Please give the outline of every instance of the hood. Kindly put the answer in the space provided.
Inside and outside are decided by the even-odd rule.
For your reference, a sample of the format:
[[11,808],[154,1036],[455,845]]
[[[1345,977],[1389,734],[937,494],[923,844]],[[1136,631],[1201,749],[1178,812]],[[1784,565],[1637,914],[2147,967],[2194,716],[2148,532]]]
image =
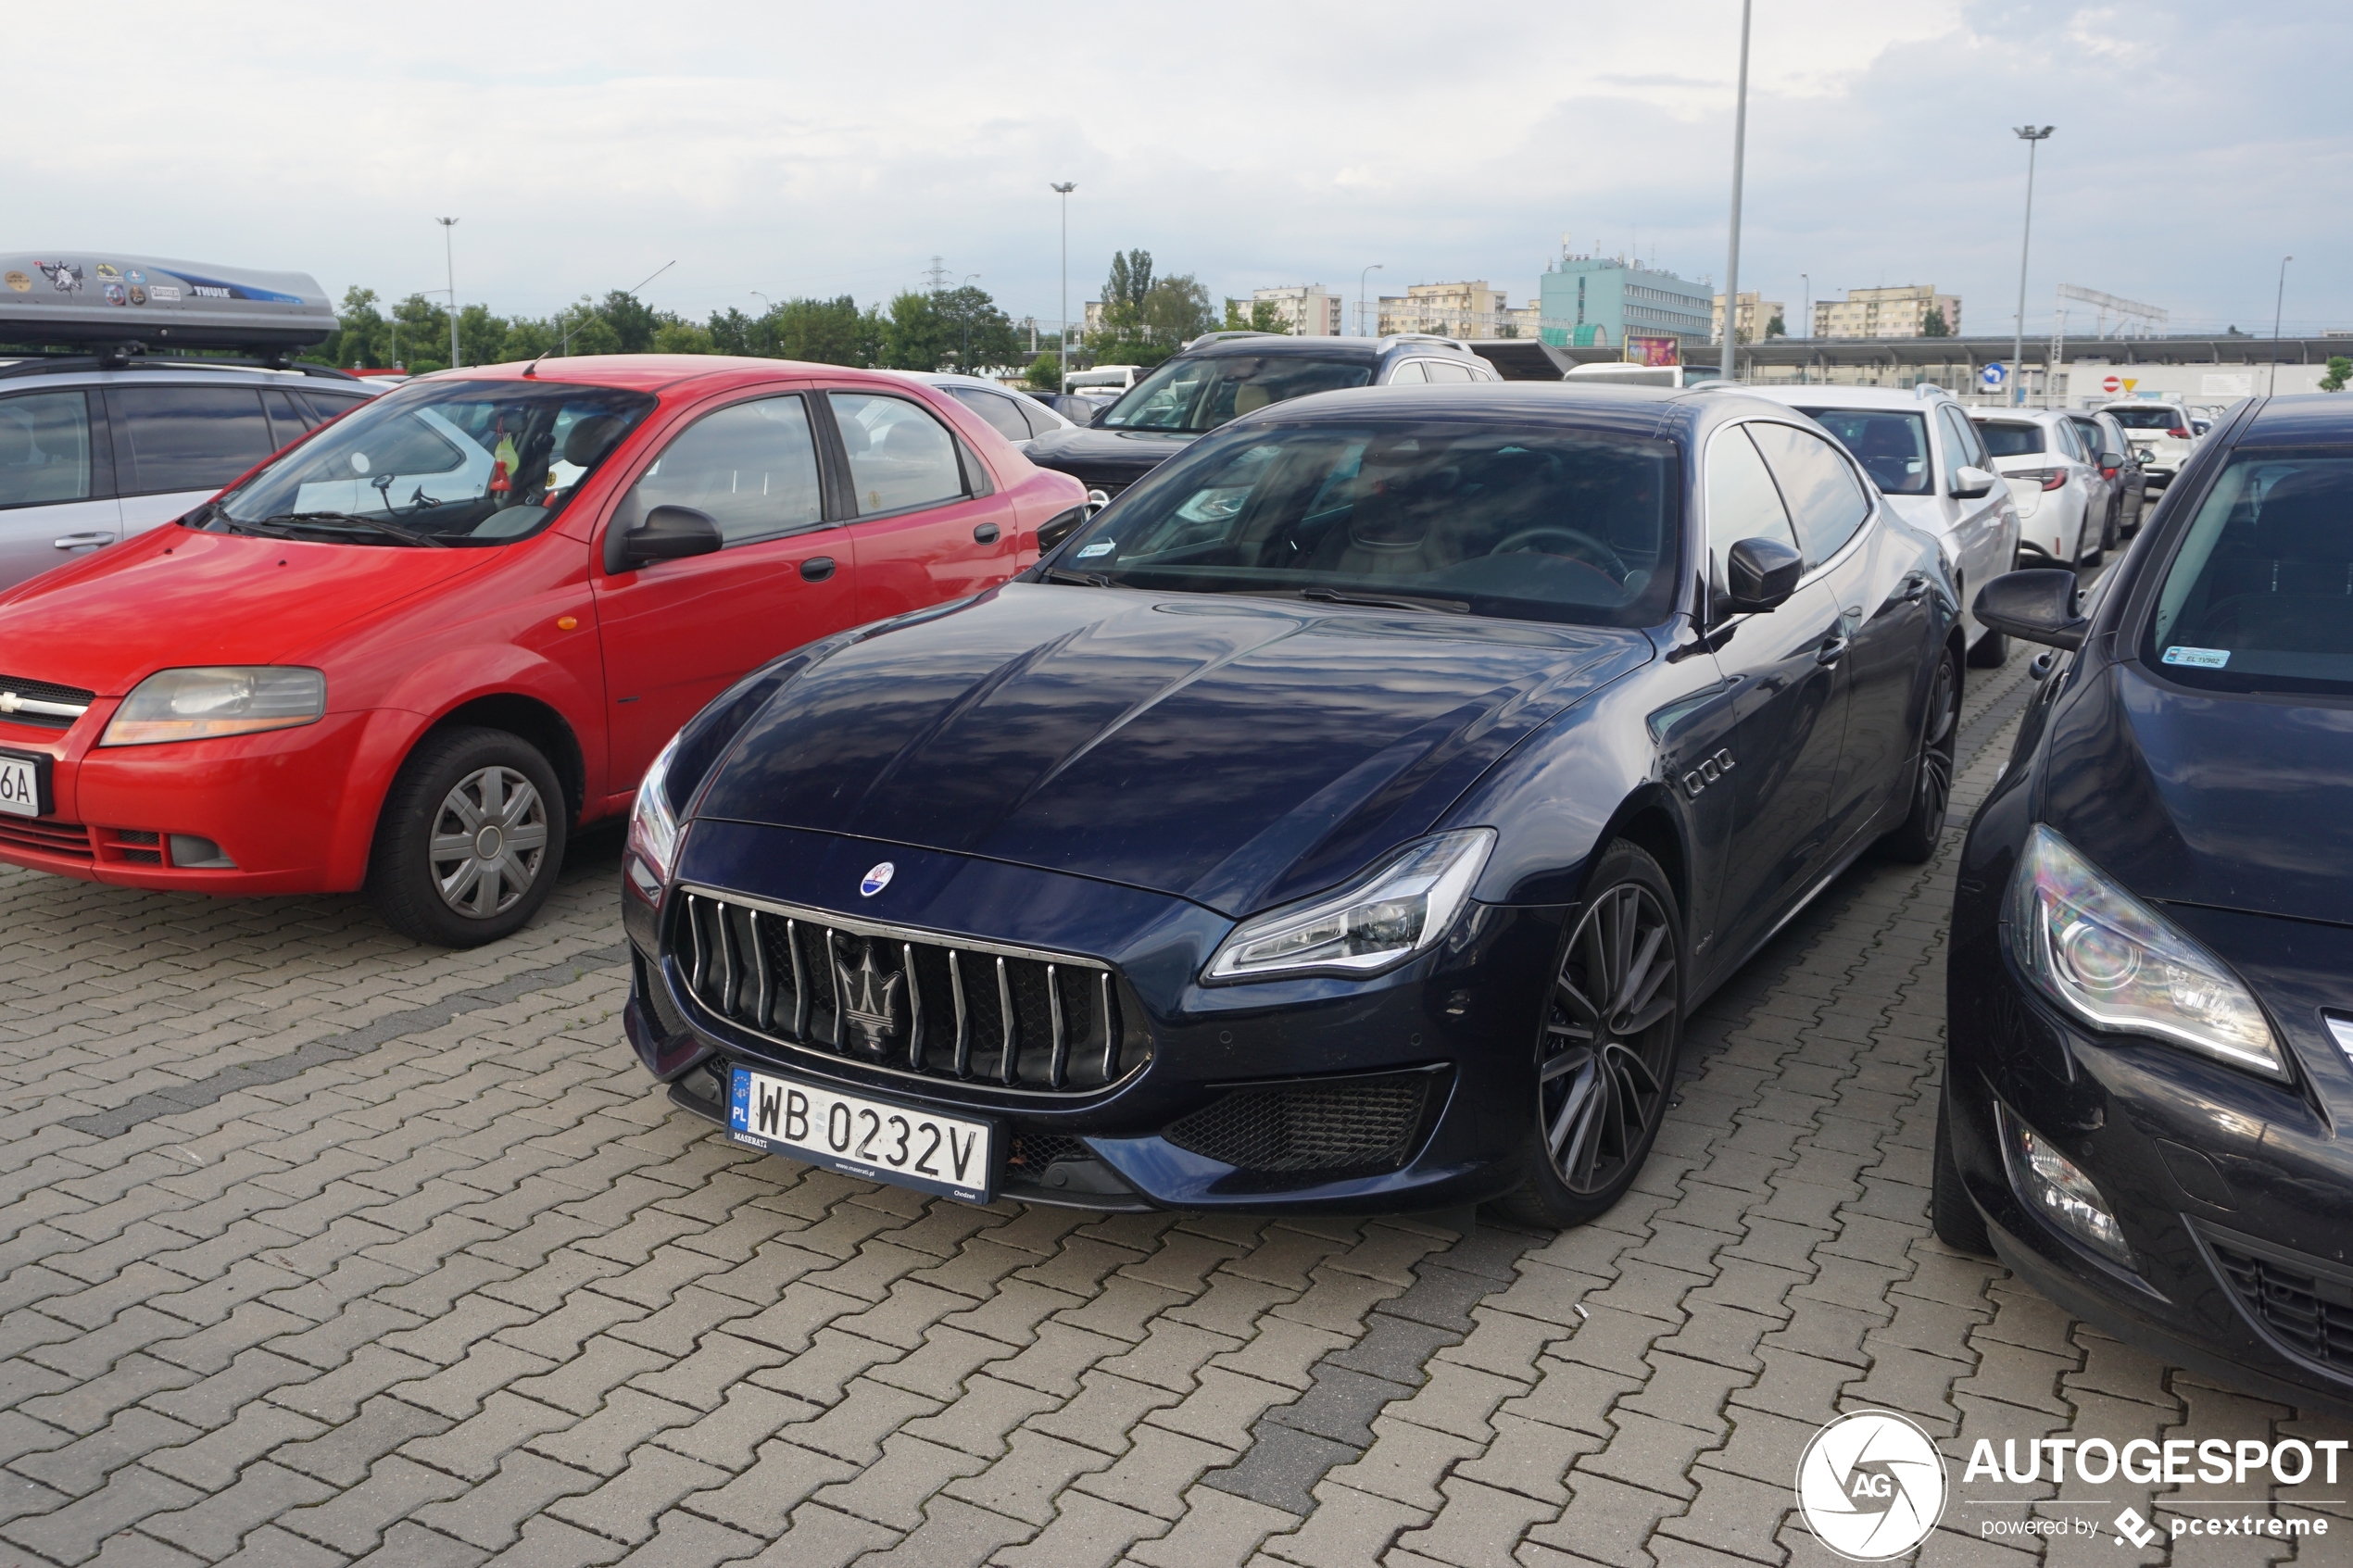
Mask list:
[[272,663],[296,657],[391,604],[481,570],[502,552],[494,549],[385,547],[288,541],[205,533],[166,524],[31,582],[0,603],[0,667],[15,675],[93,690],[102,696],[120,696],[154,670],[174,666]]
[[1474,781],[1537,725],[1654,655],[1642,632],[1541,626],[1448,615],[1298,608],[1276,600],[1013,583],[952,613],[901,622],[844,648],[786,684],[743,734],[695,808],[697,815],[861,836],[1079,874],[1182,897],[1237,916],[1333,884],[1394,845],[1426,833]]
[[1024,454],[1035,465],[1070,473],[1091,486],[1125,488],[1197,439],[1198,435],[1078,427],[1050,432],[1032,440]]
[[2045,764],[2043,817],[2101,869],[2142,897],[2345,924],[2353,922],[2345,889],[2353,883],[2353,815],[2344,809],[2353,791],[2353,710],[2296,705],[2295,699],[2188,691],[2169,685],[2128,662],[2109,665],[2058,718]]

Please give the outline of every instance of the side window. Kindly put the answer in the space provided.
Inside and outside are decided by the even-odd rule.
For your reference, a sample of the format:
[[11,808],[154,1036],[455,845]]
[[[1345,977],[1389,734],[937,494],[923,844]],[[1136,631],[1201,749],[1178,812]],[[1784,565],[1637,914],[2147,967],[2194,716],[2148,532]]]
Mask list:
[[1396,367],[1388,379],[1387,384],[1424,384],[1428,380],[1423,362],[1418,360],[1409,360]]
[[1797,548],[1788,515],[1773,479],[1742,425],[1720,431],[1708,447],[1705,489],[1708,543],[1712,559],[1711,583],[1720,590],[1724,585],[1724,563],[1731,546],[1744,539],[1767,537]]
[[965,495],[965,484],[953,439],[937,420],[909,399],[885,395],[835,392],[828,394],[849,460],[858,513],[869,515],[950,502]]
[[1018,395],[1012,400],[1027,423],[1032,436],[1042,436],[1060,427],[1046,406]]
[[1948,406],[1941,411],[1945,431],[1950,467],[1972,466],[1990,470],[1992,464],[1976,434],[1975,425],[1959,410]]
[[1826,561],[1848,542],[1869,516],[1869,501],[1851,469],[1824,439],[1789,426],[1760,422],[1748,425],[1786,500],[1808,569]]
[[950,389],[950,395],[976,413],[1008,440],[1024,441],[1030,439],[1032,433],[1013,398],[978,389],[955,387]]
[[86,499],[91,494],[91,433],[86,395],[74,391],[24,395],[0,399],[0,507],[18,507]]
[[799,395],[783,395],[727,407],[702,417],[674,438],[632,490],[640,516],[661,505],[677,505],[703,511],[713,519],[728,546],[801,531],[823,524],[822,494],[814,442],[805,403]]
[[1429,380],[1434,383],[1468,383],[1475,379],[1469,364],[1454,361],[1424,361],[1424,369]]
[[306,390],[302,395],[314,415],[322,422],[340,417],[368,400],[365,396],[351,396],[323,394],[316,391]]
[[263,399],[271,421],[273,445],[282,447],[299,438],[312,427],[314,421],[307,417],[307,410],[299,408],[291,394],[277,389],[263,392]]
[[118,388],[109,393],[119,418],[117,460],[122,469],[122,493],[137,494],[218,489],[275,450],[258,390],[249,387],[147,386]]

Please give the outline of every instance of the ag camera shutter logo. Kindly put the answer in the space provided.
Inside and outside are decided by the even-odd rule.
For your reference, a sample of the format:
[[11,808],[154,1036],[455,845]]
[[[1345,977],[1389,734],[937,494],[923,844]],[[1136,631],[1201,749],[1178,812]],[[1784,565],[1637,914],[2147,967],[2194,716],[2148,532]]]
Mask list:
[[1822,1426],[1809,1442],[1798,1466],[1795,1489],[1800,1511],[1819,1540],[1835,1554],[1855,1562],[1877,1562],[1902,1556],[1922,1541],[1937,1524],[1947,1497],[1944,1460],[1927,1433],[1910,1420],[1887,1411],[1865,1411],[1845,1415]]

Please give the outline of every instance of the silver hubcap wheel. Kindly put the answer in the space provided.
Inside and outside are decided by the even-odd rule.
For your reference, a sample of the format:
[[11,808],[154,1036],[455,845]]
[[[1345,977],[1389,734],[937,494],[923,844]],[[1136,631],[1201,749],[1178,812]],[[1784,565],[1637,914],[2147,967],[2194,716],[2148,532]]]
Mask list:
[[545,800],[531,781],[514,770],[494,764],[469,774],[447,794],[435,817],[429,850],[431,874],[443,899],[453,910],[472,919],[488,919],[511,908],[532,887],[545,858],[548,831]]
[[1648,888],[1629,882],[1608,889],[1586,911],[1569,943],[1551,1001],[1539,1074],[1539,1121],[1554,1169],[1569,1190],[1584,1196],[1602,1192],[1617,1180],[1664,1112],[1678,1034],[1680,1002],[1675,947],[1662,906]]

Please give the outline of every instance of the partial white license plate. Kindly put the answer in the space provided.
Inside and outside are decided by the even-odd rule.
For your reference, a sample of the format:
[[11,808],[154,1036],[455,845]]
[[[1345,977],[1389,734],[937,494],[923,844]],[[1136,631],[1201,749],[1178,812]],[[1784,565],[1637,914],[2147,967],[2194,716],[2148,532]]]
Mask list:
[[737,1067],[732,1073],[728,1125],[736,1141],[862,1178],[906,1185],[973,1202],[988,1202],[993,1195],[994,1128],[989,1123],[918,1110]]
[[43,815],[46,805],[44,785],[47,759],[9,752],[0,752],[0,811],[31,818]]

